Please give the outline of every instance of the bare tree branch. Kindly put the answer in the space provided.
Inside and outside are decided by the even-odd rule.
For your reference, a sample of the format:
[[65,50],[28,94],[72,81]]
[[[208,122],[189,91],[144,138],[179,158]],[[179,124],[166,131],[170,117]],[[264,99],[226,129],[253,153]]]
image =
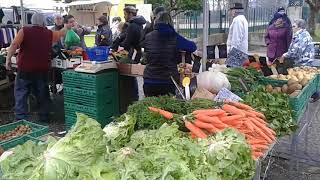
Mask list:
[[316,8],[316,6],[314,2],[310,0],[306,0],[304,1],[308,4],[311,9],[315,10]]

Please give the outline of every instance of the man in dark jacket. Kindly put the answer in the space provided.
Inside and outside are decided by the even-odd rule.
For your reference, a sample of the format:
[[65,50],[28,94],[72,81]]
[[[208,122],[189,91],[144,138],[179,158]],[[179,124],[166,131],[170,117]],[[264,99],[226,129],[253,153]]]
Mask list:
[[125,20],[129,23],[128,27],[126,31],[126,37],[124,41],[122,42],[121,46],[125,48],[125,50],[129,51],[129,58],[135,63],[139,63],[142,55],[141,49],[141,45],[140,44],[143,38],[143,26],[146,22],[145,18],[142,16],[137,16],[137,9],[131,6],[128,6],[124,8],[124,16]]
[[170,14],[167,12],[160,12],[157,16],[155,22],[154,29],[151,33],[147,34],[145,38],[144,45],[147,63],[144,73],[144,85],[143,87],[145,96],[158,96],[171,94],[175,94],[175,87],[171,80],[171,75],[176,81],[180,80],[177,65],[182,60],[178,58],[179,51],[193,52],[196,50],[196,46],[194,42],[188,40],[176,33],[173,27],[173,23]]
[[103,15],[98,18],[98,29],[96,33],[95,40],[95,44],[98,46],[111,46],[112,44],[112,32],[108,24],[108,19],[107,17]]

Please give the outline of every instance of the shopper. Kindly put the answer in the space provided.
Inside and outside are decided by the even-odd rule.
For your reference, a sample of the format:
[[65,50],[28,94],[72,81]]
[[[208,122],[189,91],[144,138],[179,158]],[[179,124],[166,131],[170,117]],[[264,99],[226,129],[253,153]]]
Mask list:
[[244,15],[244,9],[241,3],[234,3],[230,9],[231,10],[231,14],[233,18],[232,23],[230,26],[229,31],[227,42],[227,49],[228,53],[234,48],[241,51],[246,54],[248,53],[248,23]]
[[194,42],[187,40],[174,31],[172,18],[168,12],[163,11],[158,14],[154,22],[154,30],[145,36],[145,40],[143,44],[144,46],[147,63],[144,73],[144,85],[143,87],[145,96],[158,96],[170,94],[175,94],[175,87],[171,79],[172,76],[178,83],[180,78],[177,67],[177,66],[182,60],[177,58],[180,50],[189,52],[193,52],[196,50],[196,46]]
[[110,48],[114,51],[118,51],[121,43],[123,42],[126,37],[126,30],[128,26],[128,23],[121,22],[118,26],[118,29],[120,33],[118,37],[113,41],[112,48]]
[[112,32],[108,24],[108,19],[107,17],[103,15],[98,18],[98,27],[95,38],[95,42],[96,46],[111,46],[112,44]]
[[116,41],[114,40],[119,36],[120,32],[118,27],[121,22],[121,18],[119,17],[114,17],[112,20],[111,28],[112,34],[112,41]]
[[267,56],[269,60],[269,62],[273,62],[276,59],[280,57],[286,52],[287,52],[292,39],[292,34],[291,23],[289,19],[285,16],[282,14],[277,12],[274,16],[272,21],[273,23],[267,28],[267,32],[265,38],[265,42],[267,46]]
[[279,7],[277,11],[274,15],[273,19],[271,19],[271,22],[270,20],[269,25],[275,24],[273,23],[279,18],[277,18],[279,15],[283,18],[285,22],[287,22],[290,27],[291,27],[291,22],[287,15],[284,7]]
[[122,47],[129,52],[129,57],[132,61],[134,63],[139,63],[142,55],[141,49],[141,45],[140,44],[143,38],[143,26],[146,22],[146,21],[143,16],[137,16],[137,14],[138,10],[132,6],[128,6],[124,8],[124,16],[125,20],[129,23],[126,32],[126,37],[122,43],[121,44]]
[[55,23],[53,28],[50,29],[54,31],[59,31],[64,27],[63,18],[60,14],[56,14],[54,17],[54,23]]
[[[72,24],[72,29],[77,33],[80,38],[80,48],[81,46],[84,50],[86,47],[86,45],[84,40],[84,36],[90,34],[91,32],[91,28],[89,27],[85,27],[78,24],[75,20],[74,16],[70,15],[68,15],[64,17],[64,23],[67,24]],[[71,48],[73,48],[72,46]]]
[[315,50],[312,37],[306,29],[306,23],[305,21],[301,19],[297,19],[297,21],[296,19],[292,25],[293,35],[293,37],[291,43],[289,47],[288,52],[284,53],[280,59],[282,60],[286,59],[291,62],[295,65],[300,66],[308,65],[309,66],[319,66],[317,60],[316,62],[314,58]]
[[7,70],[11,70],[11,58],[19,47],[20,49],[18,57],[17,72],[14,91],[15,95],[15,120],[21,120],[23,119],[28,120],[28,113],[27,100],[30,93],[30,89],[32,89],[34,94],[37,98],[39,103],[39,119],[43,122],[48,122],[49,102],[47,78],[50,64],[50,56],[52,44],[58,41],[61,37],[65,35],[67,30],[71,28],[71,24],[65,24],[65,27],[60,31],[52,31],[47,29],[45,23],[45,17],[39,13],[35,13],[31,19],[33,26],[29,27],[24,27],[20,30],[9,48],[6,63]]
[[[315,59],[314,58],[315,52],[315,48],[313,42],[313,40],[309,33],[306,29],[306,21],[302,19],[298,19],[294,21],[292,25],[293,35],[292,41],[289,48],[288,52],[283,54],[283,55],[280,59],[280,61],[285,61],[283,60],[289,61],[292,65],[297,66],[309,66],[320,67],[320,61]],[[320,92],[316,92],[312,97],[313,98],[312,102],[318,101],[320,98]]]

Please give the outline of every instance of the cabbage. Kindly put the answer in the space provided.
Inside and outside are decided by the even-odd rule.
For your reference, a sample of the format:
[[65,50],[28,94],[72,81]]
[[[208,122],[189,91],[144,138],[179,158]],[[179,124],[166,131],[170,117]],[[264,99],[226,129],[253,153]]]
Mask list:
[[125,118],[125,120],[124,121],[118,122],[112,122],[106,126],[105,127],[103,130],[105,133],[105,139],[106,137],[108,151],[113,151],[117,150],[121,148],[128,142],[129,142],[131,136],[134,132],[134,128],[136,123],[136,119],[132,116],[125,114],[121,116]]
[[50,148],[46,150],[41,158],[41,162],[37,169],[38,172],[35,173],[31,179],[62,180],[77,179],[81,171],[91,166],[94,166],[99,159],[104,156],[106,150],[105,146],[106,146],[105,138],[103,137],[104,133],[100,126],[98,122],[82,114],[78,114],[77,122],[74,127],[69,133]]
[[56,142],[56,141],[53,137],[49,137],[46,143],[36,143],[32,141],[28,141],[22,145],[20,145],[16,147],[12,150],[13,154],[9,156],[0,162],[1,169],[3,174],[4,174],[2,178],[3,180],[7,179],[22,180],[29,178],[38,164],[37,158],[46,150],[48,146],[50,146]]
[[255,170],[255,165],[254,161],[251,156],[251,151],[249,146],[246,142],[245,137],[234,129],[227,129],[215,135],[214,139],[209,140],[209,144],[207,154],[208,162],[213,166],[213,170],[217,173],[218,179],[224,180],[233,179],[249,180],[253,178]]

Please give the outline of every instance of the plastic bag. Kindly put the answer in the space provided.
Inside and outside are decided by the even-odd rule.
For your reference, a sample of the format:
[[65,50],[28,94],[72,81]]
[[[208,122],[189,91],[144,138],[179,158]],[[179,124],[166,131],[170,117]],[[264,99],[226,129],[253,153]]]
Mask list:
[[71,47],[72,46],[79,46],[80,44],[80,37],[72,30],[68,30],[66,34],[65,40],[65,44],[67,48]]

